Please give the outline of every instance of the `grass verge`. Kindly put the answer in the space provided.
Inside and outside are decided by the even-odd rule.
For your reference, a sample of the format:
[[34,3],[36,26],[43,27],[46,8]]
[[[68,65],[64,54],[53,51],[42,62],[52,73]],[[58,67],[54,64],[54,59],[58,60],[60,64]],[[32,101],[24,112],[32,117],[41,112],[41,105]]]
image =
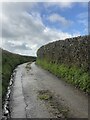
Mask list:
[[10,77],[13,71],[17,65],[27,62],[35,61],[36,58],[31,56],[23,56],[16,54],[14,54],[4,50],[2,50],[2,71],[0,71],[2,74],[2,96],[3,100],[4,100],[7,90],[8,85],[10,80]]
[[64,78],[64,80],[71,84],[72,84],[79,88],[87,93],[90,93],[90,76],[89,72],[75,66],[72,66],[70,67],[66,65],[62,64],[58,64],[47,62],[47,61],[43,59],[44,60],[37,59],[36,64],[40,65],[41,67],[49,71],[59,77]]

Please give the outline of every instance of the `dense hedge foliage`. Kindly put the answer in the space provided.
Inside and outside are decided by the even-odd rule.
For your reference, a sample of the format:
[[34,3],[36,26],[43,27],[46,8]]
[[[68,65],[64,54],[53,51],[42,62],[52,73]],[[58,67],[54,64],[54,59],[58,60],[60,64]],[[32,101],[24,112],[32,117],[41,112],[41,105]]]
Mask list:
[[7,90],[8,82],[9,84],[10,77],[13,71],[16,66],[25,62],[32,61],[33,61],[37,58],[34,57],[22,56],[15,54],[13,54],[4,50],[2,50],[2,95],[3,99]]
[[89,72],[79,68],[75,66],[71,66],[71,67],[64,64],[56,64],[48,62],[44,59],[37,59],[36,63],[41,66],[45,69],[48,70],[57,76],[65,79],[67,82],[72,84],[76,86],[82,90],[88,93],[89,91],[90,93],[90,77]]

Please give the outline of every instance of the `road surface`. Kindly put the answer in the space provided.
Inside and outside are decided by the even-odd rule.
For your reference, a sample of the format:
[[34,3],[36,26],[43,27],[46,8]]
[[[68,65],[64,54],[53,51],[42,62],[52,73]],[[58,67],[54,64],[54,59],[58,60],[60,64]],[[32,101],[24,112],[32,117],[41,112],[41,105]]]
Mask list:
[[[88,116],[88,97],[83,93],[77,89],[68,84],[59,78],[53,75],[49,72],[45,70],[44,70],[33,63],[32,64],[26,63],[25,64],[19,65],[16,70],[16,74],[14,79],[15,79],[12,92],[10,105],[11,113],[11,118],[53,118],[58,117],[56,113],[54,113],[58,110],[55,105],[55,101],[54,102],[54,103],[51,101],[50,103],[45,100],[41,100],[38,96],[39,91],[47,90],[50,91],[50,92],[54,98],[58,98],[57,99],[56,103],[60,103],[66,109],[68,109],[68,115],[66,116],[73,118],[87,118]],[[51,103],[54,104],[52,106]],[[60,113],[63,114],[63,112]],[[63,116],[62,114],[61,117]]]

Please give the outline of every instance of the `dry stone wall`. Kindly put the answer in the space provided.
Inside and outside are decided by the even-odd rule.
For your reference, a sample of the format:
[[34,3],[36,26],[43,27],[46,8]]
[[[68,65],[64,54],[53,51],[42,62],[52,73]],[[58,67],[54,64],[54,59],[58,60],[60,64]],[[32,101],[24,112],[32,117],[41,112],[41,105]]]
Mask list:
[[43,46],[42,47],[38,49],[37,53],[38,59],[44,60],[42,59],[44,59],[48,61],[49,62],[55,63],[58,64],[65,64],[70,66],[73,65],[84,68],[84,69],[88,69],[89,67],[89,59],[90,51],[89,53],[90,47],[90,45],[89,36],[82,36],[84,37],[79,36],[79,37],[70,38],[63,40],[56,41]]

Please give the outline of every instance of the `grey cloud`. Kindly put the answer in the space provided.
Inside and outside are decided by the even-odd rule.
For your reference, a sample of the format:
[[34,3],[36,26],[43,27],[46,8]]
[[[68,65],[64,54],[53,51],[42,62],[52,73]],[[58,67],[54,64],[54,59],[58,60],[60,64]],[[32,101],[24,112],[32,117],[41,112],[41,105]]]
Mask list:
[[5,30],[3,26],[2,28],[2,38],[8,38],[6,39],[11,38],[17,37],[16,36],[13,32],[12,34],[12,31],[6,29]]
[[24,50],[33,50],[29,47],[28,47],[27,43],[23,43],[18,45],[19,44],[12,43],[8,41],[7,40],[7,44],[4,46],[7,48],[11,48],[11,50],[17,49]]

